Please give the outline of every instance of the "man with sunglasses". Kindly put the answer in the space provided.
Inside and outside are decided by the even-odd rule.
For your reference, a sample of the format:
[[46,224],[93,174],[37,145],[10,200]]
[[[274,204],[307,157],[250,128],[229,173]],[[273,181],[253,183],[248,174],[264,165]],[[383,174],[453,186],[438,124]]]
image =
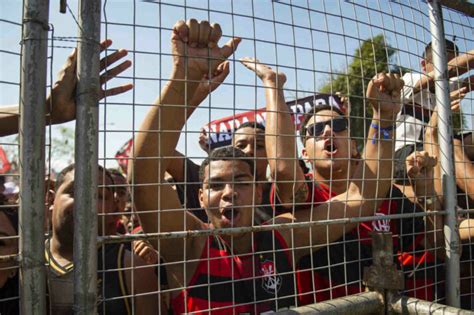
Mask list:
[[[362,292],[364,288],[361,283],[364,268],[372,264],[371,240],[370,232],[392,232],[394,251],[398,255],[398,264],[405,274],[405,290],[408,295],[427,300],[433,300],[437,289],[433,282],[435,267],[427,270],[426,265],[435,262],[435,252],[425,251],[427,241],[432,246],[435,239],[433,232],[428,235],[422,232],[443,226],[438,222],[426,226],[422,218],[387,219],[383,216],[397,214],[411,214],[424,211],[417,204],[408,199],[401,190],[393,186],[375,213],[381,219],[370,222],[364,222],[353,229],[347,229],[345,234],[338,240],[317,253],[317,257],[308,255],[301,260],[299,265],[298,282],[301,304],[308,304]],[[303,157],[311,162],[313,172],[306,176],[310,193],[302,204],[309,203],[316,204],[324,202],[346,190],[347,185],[353,175],[360,157],[348,128],[348,120],[339,109],[329,106],[319,106],[302,123],[300,137],[304,145]],[[418,192],[425,191],[429,180],[425,179],[427,173],[431,172],[437,160],[421,150],[410,155],[406,162],[409,179],[419,178],[413,185],[418,188]],[[438,239],[442,239],[442,235],[437,235]]]
[[[414,231],[422,231],[425,227],[422,219],[391,220],[383,218],[386,214],[403,213],[411,213],[421,210],[411,202],[396,188],[386,189],[383,173],[391,177],[391,164],[384,161],[383,155],[373,155],[376,151],[371,151],[376,141],[389,139],[397,112],[389,107],[397,107],[385,98],[385,102],[373,103],[374,117],[369,130],[369,138],[365,149],[364,160],[360,159],[354,140],[350,138],[348,119],[339,109],[328,105],[318,106],[304,119],[301,127],[300,136],[304,145],[302,157],[312,165],[312,171],[305,175],[294,165],[297,160],[295,135],[293,121],[284,100],[283,89],[286,77],[253,59],[246,59],[244,64],[259,76],[267,89],[267,132],[266,143],[268,160],[275,183],[271,199],[277,211],[290,211],[298,219],[300,212],[310,208],[315,208],[342,193],[349,192],[351,183],[356,178],[363,178],[365,198],[387,199],[376,209],[375,205],[372,212],[361,209],[360,216],[369,216],[376,215],[382,218],[371,222],[364,222],[357,226],[346,226],[345,231],[330,224],[325,231],[335,242],[313,239],[312,245],[325,245],[318,251],[304,257],[299,261],[297,278],[299,301],[302,305],[362,292],[361,280],[363,267],[371,264],[371,241],[369,233],[375,231],[386,232],[391,231],[399,237],[394,239],[394,248],[405,255],[399,255],[409,264],[418,258],[405,253],[413,250],[410,245],[419,243],[424,236],[413,238]],[[418,172],[412,167],[411,175],[429,169],[434,165],[432,158],[417,151]],[[385,168],[386,173],[381,172],[377,180],[369,181],[377,178],[367,168],[361,177],[360,167],[366,166],[369,160],[378,161],[380,169]],[[399,78],[394,75],[387,80],[394,84]],[[329,213],[327,219],[332,217]],[[385,77],[380,75],[375,78]]]

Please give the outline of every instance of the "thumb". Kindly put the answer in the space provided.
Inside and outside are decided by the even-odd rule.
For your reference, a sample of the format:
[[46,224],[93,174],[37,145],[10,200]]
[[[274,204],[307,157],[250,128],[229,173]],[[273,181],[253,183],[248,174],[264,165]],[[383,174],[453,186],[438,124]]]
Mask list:
[[241,41],[241,38],[237,37],[231,39],[221,48],[221,52],[224,57],[227,58],[233,54],[236,50]]

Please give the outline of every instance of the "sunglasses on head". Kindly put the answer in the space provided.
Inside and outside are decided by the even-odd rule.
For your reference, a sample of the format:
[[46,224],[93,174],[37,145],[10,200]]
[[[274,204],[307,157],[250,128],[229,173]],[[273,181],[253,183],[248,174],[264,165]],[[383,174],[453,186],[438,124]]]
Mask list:
[[306,130],[307,134],[307,137],[316,137],[321,136],[324,131],[326,125],[330,126],[334,132],[340,132],[346,130],[348,126],[348,122],[346,118],[342,117],[337,117],[330,120],[315,123],[308,126],[307,126]]

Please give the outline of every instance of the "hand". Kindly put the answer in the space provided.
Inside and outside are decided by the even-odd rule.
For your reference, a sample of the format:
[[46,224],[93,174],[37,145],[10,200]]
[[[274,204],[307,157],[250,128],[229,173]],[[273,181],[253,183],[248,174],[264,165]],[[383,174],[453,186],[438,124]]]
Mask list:
[[270,67],[261,63],[257,59],[249,57],[245,57],[240,59],[241,63],[247,68],[255,73],[262,81],[266,85],[279,88],[283,88],[287,78],[285,74],[281,72],[277,72]]
[[142,258],[146,263],[151,265],[153,264],[157,264],[159,259],[158,254],[152,246],[152,245],[148,243],[149,242],[142,240],[138,240],[140,241],[134,241],[133,244],[133,252],[138,256]]
[[240,38],[231,38],[222,48],[217,45],[222,35],[222,31],[220,25],[216,23],[210,25],[208,21],[203,21],[199,22],[195,19],[191,19],[186,22],[181,20],[176,23],[173,28],[171,42],[171,49],[173,56],[174,68],[174,72],[182,76],[195,80],[201,80],[205,75],[214,74],[219,65],[223,63],[227,58],[233,54],[241,40]]
[[199,144],[202,150],[203,150],[206,152],[210,152],[210,150],[208,134],[205,128],[201,128],[200,130],[199,139]]
[[467,87],[463,87],[461,88],[450,92],[451,108],[452,111],[459,111],[460,109],[460,103],[462,100],[466,95],[469,92]]
[[210,94],[221,85],[221,83],[225,80],[228,75],[230,71],[230,66],[229,61],[224,61],[226,62],[221,63],[214,72],[212,77],[210,79],[208,74],[205,74],[201,80],[192,98],[189,102],[191,106],[198,106]]
[[[67,58],[66,62],[58,74],[58,79],[54,84],[50,95],[48,95],[46,102],[46,112],[50,113],[52,123],[56,124],[70,121],[75,119],[76,104],[75,103],[75,93],[77,81],[76,69],[77,67],[77,49],[74,49],[72,53]],[[127,69],[131,66],[131,61],[127,60],[119,65],[103,73],[100,77],[100,82],[101,86]],[[128,52],[124,49],[120,49],[108,56],[103,58],[100,62],[100,72],[119,60],[126,56]],[[99,97],[101,99],[107,96],[111,96],[123,93],[133,88],[133,84],[125,84],[117,87],[105,90],[101,87]],[[101,43],[101,52],[112,44],[112,40],[106,40]]]
[[379,73],[369,82],[366,95],[374,110],[374,115],[380,112],[380,118],[393,121],[401,108],[400,93],[404,85],[404,81],[400,79],[398,74],[391,73],[387,74],[383,73]]
[[350,115],[350,98],[344,95],[340,92],[336,92],[335,94],[340,98],[341,104],[341,110],[345,115],[349,117]]
[[433,156],[430,156],[428,152],[424,151],[416,151],[407,157],[406,162],[407,175],[413,187],[413,189],[417,198],[428,197],[432,197],[435,191],[434,188],[434,168],[437,164],[437,158]]

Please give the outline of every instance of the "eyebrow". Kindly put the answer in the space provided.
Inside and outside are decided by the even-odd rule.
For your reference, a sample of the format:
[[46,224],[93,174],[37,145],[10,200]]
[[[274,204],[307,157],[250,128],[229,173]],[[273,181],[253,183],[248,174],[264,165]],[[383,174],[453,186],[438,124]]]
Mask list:
[[224,180],[224,178],[218,176],[209,178],[206,182],[205,180],[206,183],[213,182],[227,182],[231,183],[232,181],[236,179],[247,178],[252,178],[252,176],[244,173],[239,173],[241,174],[234,175],[232,178],[232,180]]

